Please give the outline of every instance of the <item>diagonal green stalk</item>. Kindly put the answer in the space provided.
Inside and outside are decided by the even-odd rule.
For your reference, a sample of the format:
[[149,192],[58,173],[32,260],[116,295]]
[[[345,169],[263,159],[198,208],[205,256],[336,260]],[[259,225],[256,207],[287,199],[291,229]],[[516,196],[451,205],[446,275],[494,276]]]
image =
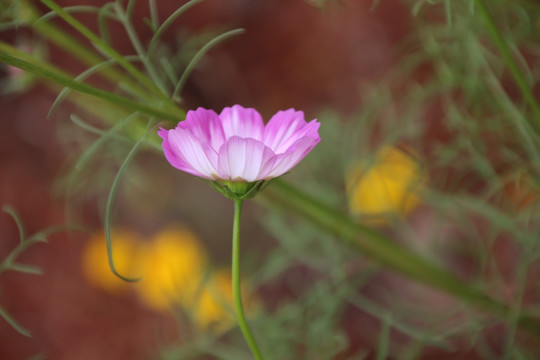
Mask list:
[[23,335],[27,337],[32,337],[31,333],[25,328],[17,322],[14,318],[10,316],[8,312],[1,307],[0,308],[0,317],[1,317],[13,328],[18,332]]
[[52,0],[41,0],[41,2],[54,11],[64,20],[79,32],[110,57],[115,60],[130,74],[138,81],[143,84],[155,94],[164,100],[168,100],[167,95],[162,92],[151,80],[125,59],[122,55],[117,52],[95,34],[91,31]]
[[[279,179],[275,179],[272,185],[258,198],[263,198],[267,202],[296,213],[327,232],[335,235],[358,252],[363,254],[375,261],[403,275],[436,289],[440,290],[457,298],[468,304],[473,305],[491,312],[506,320],[512,319],[515,315],[512,308],[502,302],[491,297],[482,291],[467,284],[450,272],[423,257],[400,246],[384,235],[351,219],[291,185]],[[540,323],[528,315],[521,315],[517,320],[518,325],[540,336]]]
[[156,29],[154,34],[148,46],[148,50],[147,53],[149,57],[154,51],[162,34],[164,33],[166,29],[170,27],[175,20],[186,11],[203,0],[191,0],[181,6],[175,11]]
[[153,64],[145,52],[144,48],[131,22],[130,14],[128,12],[123,10],[119,3],[115,3],[115,7],[118,14],[129,38],[137,54],[140,58],[146,70],[154,84],[158,87],[163,94],[167,94],[167,89],[162,80],[158,74]]
[[213,47],[227,39],[233,36],[239,35],[244,32],[244,29],[235,29],[224,33],[217,36],[204,45],[195,55],[188,64],[185,69],[183,73],[175,87],[173,92],[172,99],[174,99],[178,97],[187,79],[195,67],[206,53]]
[[[103,62],[104,58],[98,55],[86,47],[79,41],[75,39],[67,32],[58,28],[53,24],[43,21],[35,22],[34,28],[40,35],[69,53],[87,65],[92,66]],[[114,85],[121,84],[133,94],[141,99],[148,99],[149,95],[146,90],[142,88],[138,82],[134,81],[128,76],[114,68],[105,68],[98,74]],[[36,15],[29,20],[33,20],[38,17]]]
[[256,360],[262,360],[263,358],[255,340],[250,330],[245,318],[242,301],[242,296],[240,282],[240,267],[239,263],[240,253],[240,241],[239,237],[241,212],[243,200],[239,199],[234,199],[234,208],[232,256],[232,277],[233,291],[234,305],[238,323],[244,337],[250,348],[252,353]]
[[131,100],[122,96],[117,95],[86,84],[75,81],[61,73],[51,68],[47,68],[12,56],[4,52],[0,52],[0,61],[19,68],[41,77],[72,89],[92,96],[97,97],[112,103],[123,106],[131,110],[136,111],[162,119],[177,121],[182,120],[178,116],[158,110],[154,107],[137,102]]
[[530,107],[534,115],[534,116],[530,121],[533,128],[540,134],[540,106],[525,77],[519,67],[507,42],[501,32],[498,28],[485,1],[486,0],[475,0],[476,8],[486,24],[490,34],[504,59],[505,62],[508,69],[511,73],[517,86],[520,90],[523,97]]
[[[76,81],[81,82],[90,76],[103,69],[115,64],[115,61],[111,59],[106,61],[102,63],[97,64],[89,68],[81,73],[72,80]],[[61,103],[66,96],[70,93],[70,87],[64,87],[57,96],[53,103],[50,107],[48,114],[49,117],[56,109]]]

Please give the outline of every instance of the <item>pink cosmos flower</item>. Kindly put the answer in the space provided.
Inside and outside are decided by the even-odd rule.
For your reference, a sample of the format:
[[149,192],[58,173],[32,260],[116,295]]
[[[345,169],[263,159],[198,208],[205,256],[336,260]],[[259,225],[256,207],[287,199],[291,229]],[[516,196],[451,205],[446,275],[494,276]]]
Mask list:
[[166,157],[170,164],[180,170],[204,178],[217,181],[238,182],[252,182],[271,179],[286,173],[308,154],[311,149],[321,140],[318,131],[320,124],[315,119],[306,124],[303,112],[292,109],[277,112],[265,126],[261,115],[254,109],[235,105],[225,108],[219,115],[213,111],[201,108],[187,113],[186,120],[179,123],[176,128],[169,130],[161,129],[158,133],[163,139],[162,146]]

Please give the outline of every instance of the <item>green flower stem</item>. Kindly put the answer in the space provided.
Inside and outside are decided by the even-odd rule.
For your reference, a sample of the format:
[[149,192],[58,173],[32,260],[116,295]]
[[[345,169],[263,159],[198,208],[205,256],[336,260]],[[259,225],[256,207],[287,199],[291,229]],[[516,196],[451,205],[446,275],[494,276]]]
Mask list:
[[[280,179],[275,179],[272,185],[258,197],[265,202],[296,213],[320,228],[339,237],[343,241],[360,253],[393,270],[416,281],[447,293],[467,303],[491,312],[507,320],[515,320],[515,314],[512,308],[500,301],[489,296],[482,291],[467,284],[450,272],[436,264],[413,252],[397,244],[386,236],[368,227],[358,223],[349,217],[328,206]],[[523,314],[518,317],[517,323],[523,328],[540,335],[540,324],[536,319]]]
[[244,313],[241,295],[240,276],[239,260],[240,254],[240,239],[239,241],[240,223],[241,211],[243,200],[239,199],[234,199],[233,239],[232,260],[232,279],[233,289],[234,305],[238,323],[245,339],[248,344],[255,359],[259,360],[263,359],[259,349],[246,321]]
[[531,120],[531,124],[536,131],[540,134],[540,106],[525,77],[519,67],[507,42],[495,23],[493,18],[485,1],[483,0],[476,0],[475,2],[477,10],[486,24],[490,34],[504,59],[507,67],[513,77],[516,84],[519,88],[524,98],[532,110],[534,116]]

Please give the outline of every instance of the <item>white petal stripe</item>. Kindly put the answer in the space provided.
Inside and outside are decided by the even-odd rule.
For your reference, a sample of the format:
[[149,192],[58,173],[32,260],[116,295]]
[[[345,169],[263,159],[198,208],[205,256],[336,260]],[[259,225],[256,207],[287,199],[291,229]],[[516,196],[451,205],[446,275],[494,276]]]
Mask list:
[[249,182],[261,179],[261,174],[264,178],[269,171],[268,166],[273,160],[274,156],[273,152],[261,142],[253,139],[247,139],[234,136],[227,141],[222,147],[219,152],[219,174],[221,178],[234,181],[239,181],[243,180]]
[[318,143],[318,139],[307,137],[305,137],[300,139],[294,144],[289,149],[286,153],[281,154],[277,155],[275,160],[275,164],[272,170],[268,176],[272,178],[282,175],[287,172],[297,164],[300,160],[304,158],[307,153]]
[[176,153],[181,154],[187,164],[188,164],[196,171],[206,178],[213,178],[217,172],[217,171],[203,149],[203,145],[186,130],[179,128],[169,131],[169,140],[171,147]]

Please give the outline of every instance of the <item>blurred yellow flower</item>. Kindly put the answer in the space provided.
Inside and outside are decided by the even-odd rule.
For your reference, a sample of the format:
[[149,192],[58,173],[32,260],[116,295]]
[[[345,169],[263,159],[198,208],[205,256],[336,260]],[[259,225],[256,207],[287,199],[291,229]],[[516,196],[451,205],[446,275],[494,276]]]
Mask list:
[[[225,330],[236,323],[236,319],[234,311],[233,301],[232,278],[230,268],[222,268],[212,273],[198,293],[192,300],[191,306],[188,303],[187,307],[193,309],[193,322],[202,328],[211,328],[217,331]],[[244,306],[246,313],[250,313],[254,311],[258,303],[244,283],[242,283],[242,299],[244,299]]]
[[397,214],[406,215],[420,203],[419,191],[424,184],[424,176],[422,166],[409,151],[403,150],[397,147],[384,147],[377,152],[372,160],[355,164],[346,175],[346,188],[350,210],[353,215],[360,216],[365,220],[377,223],[384,222],[388,216]]
[[[184,227],[170,226],[158,233],[150,242],[145,244],[137,234],[124,230],[113,231],[113,254],[116,268],[124,276],[142,278],[137,283],[128,283],[115,276],[109,268],[105,237],[103,233],[94,234],[88,242],[83,254],[83,271],[88,280],[96,286],[110,292],[117,292],[130,287],[136,291],[143,303],[156,310],[163,311],[181,307],[188,313],[196,328],[201,330],[208,329],[219,331],[224,330],[235,324],[231,273],[230,269],[220,269],[212,273],[208,272],[208,260],[206,251],[194,233]],[[248,292],[244,289],[243,299],[248,299],[246,303],[246,312],[252,311],[255,307],[256,301],[250,299]]]
[[[105,234],[102,232],[95,234],[89,238],[83,251],[82,260],[82,271],[86,278],[94,285],[107,291],[115,293],[127,290],[129,287],[128,283],[119,278],[111,272],[108,261]],[[139,264],[144,252],[143,250],[144,246],[137,234],[126,230],[113,230],[111,234],[112,238],[114,264],[118,272],[123,276],[136,278],[141,276],[141,270]]]
[[136,289],[144,302],[151,307],[160,310],[164,310],[176,304],[185,303],[186,299],[192,298],[203,280],[207,264],[207,257],[205,249],[201,246],[196,236],[190,230],[180,227],[169,227],[157,234],[154,238],[146,254],[143,265],[143,279],[136,284]]
[[226,328],[235,322],[233,306],[232,279],[229,271],[223,270],[218,270],[210,275],[203,285],[200,290],[186,305],[193,310],[192,315],[194,323],[203,328],[212,326],[219,329]]

